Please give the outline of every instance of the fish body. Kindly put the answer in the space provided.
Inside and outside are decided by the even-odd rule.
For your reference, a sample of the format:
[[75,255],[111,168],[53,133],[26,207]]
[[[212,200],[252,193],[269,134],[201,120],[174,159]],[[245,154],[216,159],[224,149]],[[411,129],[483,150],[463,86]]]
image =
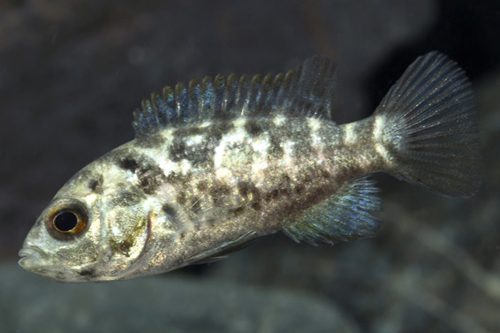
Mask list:
[[115,280],[166,272],[187,265],[220,259],[241,248],[257,237],[281,231],[297,241],[333,243],[373,236],[381,224],[372,214],[381,208],[375,184],[365,176],[378,172],[385,172],[445,195],[467,197],[475,192],[480,182],[480,168],[478,127],[469,83],[463,72],[456,64],[437,52],[433,52],[416,60],[391,89],[372,116],[357,122],[341,125],[334,124],[330,113],[335,91],[336,66],[329,58],[316,56],[286,74],[248,77],[220,76],[164,88],[162,96],[155,94],[134,113],[136,138],[89,164],[64,185],[41,215],[28,235],[21,251],[21,267],[59,281],[74,282]]

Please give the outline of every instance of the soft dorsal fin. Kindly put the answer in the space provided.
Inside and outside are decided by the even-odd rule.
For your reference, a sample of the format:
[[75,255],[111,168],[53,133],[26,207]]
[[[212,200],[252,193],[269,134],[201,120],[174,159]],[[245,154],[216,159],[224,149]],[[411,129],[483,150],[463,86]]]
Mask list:
[[143,100],[141,109],[134,111],[134,117],[133,126],[137,137],[150,134],[169,125],[179,125],[200,122],[212,119],[222,119],[226,120],[248,115],[255,116],[263,115],[284,114],[291,116],[312,116],[330,119],[336,80],[336,64],[332,59],[322,56],[315,56],[308,59],[300,66],[283,74],[268,74],[264,76],[258,75],[251,77],[247,75],[238,76],[234,74],[228,76],[218,75],[213,79],[207,76],[202,80],[192,80],[186,85],[180,82],[174,87],[166,86],[161,94],[154,92],[149,100]]

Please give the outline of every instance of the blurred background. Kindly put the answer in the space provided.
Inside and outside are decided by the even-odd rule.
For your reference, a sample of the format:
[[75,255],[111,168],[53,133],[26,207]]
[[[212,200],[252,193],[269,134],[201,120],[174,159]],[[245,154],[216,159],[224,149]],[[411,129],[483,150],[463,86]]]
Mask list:
[[[0,6],[0,332],[87,332],[92,331],[205,332],[500,332],[500,107],[500,3],[496,0],[473,1],[461,0],[307,0],[200,1],[178,0],[109,0],[3,0]],[[165,85],[216,74],[281,72],[299,64],[306,58],[318,52],[332,57],[339,63],[340,75],[336,106],[343,123],[367,117],[413,59],[433,49],[446,53],[463,67],[473,82],[480,116],[485,163],[484,185],[476,196],[468,200],[444,198],[385,176],[377,176],[384,201],[383,226],[377,237],[351,243],[317,247],[295,243],[281,234],[266,237],[226,260],[217,263],[190,267],[159,276],[112,283],[69,285],[52,282],[23,271],[16,263],[18,250],[35,219],[66,180],[87,163],[132,138],[132,110],[153,91]]]

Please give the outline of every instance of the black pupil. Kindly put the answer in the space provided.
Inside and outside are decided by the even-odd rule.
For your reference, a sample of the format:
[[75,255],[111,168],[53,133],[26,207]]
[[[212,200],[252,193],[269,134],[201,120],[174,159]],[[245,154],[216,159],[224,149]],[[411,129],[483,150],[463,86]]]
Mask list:
[[77,216],[74,213],[70,212],[64,212],[56,216],[54,221],[54,225],[58,230],[63,231],[69,231],[73,229],[77,226],[78,220]]

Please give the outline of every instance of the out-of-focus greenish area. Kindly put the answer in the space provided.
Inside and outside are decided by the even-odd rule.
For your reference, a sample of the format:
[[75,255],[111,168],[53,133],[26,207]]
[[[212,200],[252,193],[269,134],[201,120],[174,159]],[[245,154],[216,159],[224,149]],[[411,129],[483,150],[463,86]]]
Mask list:
[[[478,2],[422,0],[298,1],[193,1],[171,0],[117,1],[34,0],[0,2],[0,260],[0,332],[134,331],[157,332],[500,332],[500,90],[500,5],[495,0]],[[24,237],[45,205],[70,176],[96,157],[133,138],[131,111],[140,105],[140,100],[166,84],[222,73],[262,73],[284,71],[318,52],[336,58],[341,70],[336,108],[344,122],[366,117],[414,57],[437,48],[459,62],[473,80],[481,123],[485,156],[484,185],[476,196],[468,200],[444,198],[386,176],[377,176],[384,201],[383,226],[376,238],[332,246],[315,247],[295,243],[282,235],[268,237],[222,262],[183,269],[163,276],[121,282],[74,286],[51,282],[23,271],[15,262]]]

